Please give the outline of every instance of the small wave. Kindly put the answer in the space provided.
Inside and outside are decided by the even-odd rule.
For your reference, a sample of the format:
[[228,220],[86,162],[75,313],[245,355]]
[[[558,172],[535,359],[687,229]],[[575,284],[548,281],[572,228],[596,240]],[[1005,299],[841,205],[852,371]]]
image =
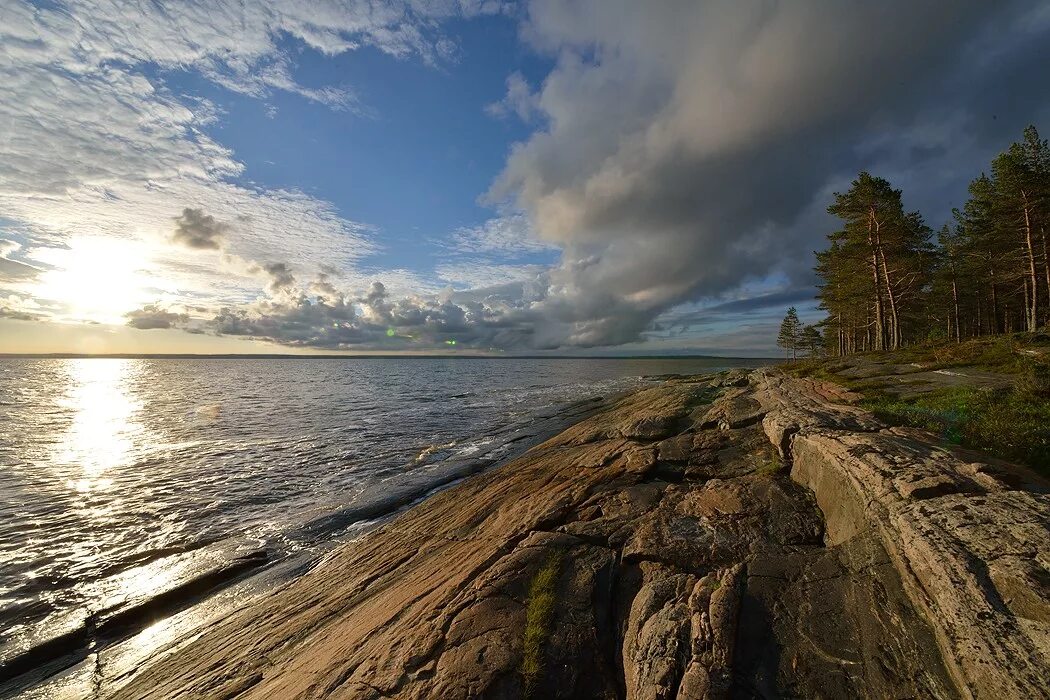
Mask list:
[[450,449],[457,445],[457,440],[450,441],[452,442],[437,444],[433,444],[428,446],[419,452],[412,462],[414,466],[424,461],[436,452],[443,450]]

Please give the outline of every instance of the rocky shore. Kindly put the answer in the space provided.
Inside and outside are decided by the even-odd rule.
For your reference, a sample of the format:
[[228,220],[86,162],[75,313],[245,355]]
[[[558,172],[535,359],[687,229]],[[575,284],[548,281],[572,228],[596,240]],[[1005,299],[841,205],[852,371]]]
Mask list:
[[1050,501],[1046,481],[1019,467],[946,448],[921,431],[887,427],[850,402],[856,398],[840,386],[764,370],[673,380],[624,398],[517,459],[444,491],[329,556],[312,570],[264,599],[243,608],[116,684],[116,698],[631,698],[816,697],[1029,698],[1050,696]]

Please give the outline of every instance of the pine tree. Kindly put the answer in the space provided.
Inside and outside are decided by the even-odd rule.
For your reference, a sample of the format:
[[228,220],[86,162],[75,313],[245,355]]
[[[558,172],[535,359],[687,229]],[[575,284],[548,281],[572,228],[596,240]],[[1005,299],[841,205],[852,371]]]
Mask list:
[[790,306],[781,324],[777,340],[777,345],[787,351],[792,359],[796,358],[802,331],[802,325],[795,308]]
[[1020,274],[1023,280],[1025,310],[1024,319],[1026,330],[1034,332],[1038,323],[1038,280],[1035,247],[1035,224],[1037,200],[1035,175],[1030,170],[1024,147],[1016,142],[1005,152],[996,158],[992,163],[996,210],[1004,228],[1016,230],[1021,244],[1023,269]]
[[817,357],[823,354],[824,344],[824,338],[820,331],[816,325],[807,325],[801,330],[799,345],[802,350],[810,357]]
[[962,303],[960,289],[965,268],[963,257],[963,244],[962,227],[958,225],[952,228],[946,223],[938,233],[938,245],[941,255],[940,264],[936,270],[934,282],[934,298],[938,301],[937,305],[942,311],[947,328],[946,337],[961,343],[961,317],[960,308]]
[[[820,307],[829,315],[819,325],[825,335],[823,347],[839,355],[892,348],[941,336],[960,342],[964,337],[1035,330],[1050,323],[1050,144],[1030,125],[1019,142],[1012,144],[992,162],[990,174],[982,174],[969,184],[969,200],[953,212],[954,222],[943,226],[935,239],[920,213],[904,211],[901,191],[892,188],[889,182],[862,171],[845,193],[836,193],[828,211],[842,221],[842,227],[828,235],[829,247],[815,253]],[[809,329],[796,328],[793,342],[790,327],[782,326],[779,344],[794,354],[800,349],[807,350],[812,340]]]

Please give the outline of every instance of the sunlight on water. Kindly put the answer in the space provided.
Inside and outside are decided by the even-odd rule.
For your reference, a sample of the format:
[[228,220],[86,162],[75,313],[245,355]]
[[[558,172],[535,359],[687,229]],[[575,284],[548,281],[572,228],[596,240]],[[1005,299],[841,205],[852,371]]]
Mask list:
[[[252,360],[35,359],[0,359],[0,657],[32,647],[57,657],[68,651],[47,641],[71,632],[74,657],[105,646],[104,662],[88,661],[35,697],[90,697],[101,677],[115,679],[168,644],[194,631],[201,615],[210,615],[214,581],[223,587],[242,574],[296,561],[361,523],[475,469],[474,460],[499,461],[570,402],[639,385],[641,375],[714,369],[715,362],[397,359],[355,359],[346,361]],[[136,635],[127,644],[109,644],[125,634]],[[242,593],[228,588],[230,605]]]
[[68,429],[54,446],[51,462],[60,473],[59,477],[73,490],[83,493],[108,490],[114,481],[108,474],[114,469],[126,465],[136,447],[144,441],[144,427],[136,420],[143,403],[132,396],[131,385],[142,370],[142,361],[126,359],[79,359],[66,363],[68,379],[65,399],[59,403],[73,412],[73,419]]

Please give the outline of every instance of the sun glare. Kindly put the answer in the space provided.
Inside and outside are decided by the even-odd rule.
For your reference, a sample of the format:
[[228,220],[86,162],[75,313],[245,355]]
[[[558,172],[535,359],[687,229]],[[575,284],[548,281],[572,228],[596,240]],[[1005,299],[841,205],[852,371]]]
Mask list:
[[110,472],[116,468],[125,466],[134,451],[136,439],[144,430],[136,418],[142,404],[131,397],[130,386],[141,367],[140,361],[121,359],[79,359],[68,361],[69,384],[63,404],[73,412],[73,419],[67,431],[55,445],[51,461],[65,470],[67,484],[76,491],[85,492],[108,489],[112,482]]
[[63,314],[71,319],[114,324],[123,324],[125,313],[153,300],[147,289],[157,286],[146,271],[150,258],[143,245],[134,241],[82,238],[72,242],[69,249],[51,250],[43,261],[55,267],[41,275],[39,285],[35,290],[36,296],[50,300],[65,307]]

